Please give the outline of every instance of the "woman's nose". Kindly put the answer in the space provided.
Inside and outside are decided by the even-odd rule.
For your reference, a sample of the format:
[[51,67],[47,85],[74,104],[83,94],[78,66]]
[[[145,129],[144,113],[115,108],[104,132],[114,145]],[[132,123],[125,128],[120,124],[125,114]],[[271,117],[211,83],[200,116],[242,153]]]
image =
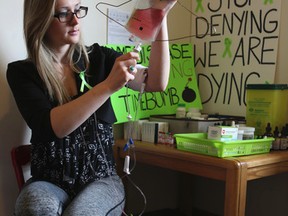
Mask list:
[[77,18],[77,17],[74,13],[72,19],[70,22],[71,24],[75,25],[79,23],[79,18]]

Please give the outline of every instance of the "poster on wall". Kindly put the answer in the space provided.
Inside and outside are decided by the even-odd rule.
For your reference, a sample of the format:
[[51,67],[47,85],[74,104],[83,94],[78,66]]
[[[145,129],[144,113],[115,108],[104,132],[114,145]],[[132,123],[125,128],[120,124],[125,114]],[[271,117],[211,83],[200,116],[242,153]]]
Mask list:
[[[129,113],[134,120],[148,118],[152,115],[174,115],[179,104],[184,104],[187,108],[192,107],[202,109],[202,105],[197,83],[197,79],[194,67],[193,53],[191,44],[170,44],[170,73],[168,86],[164,92],[146,92],[142,95],[138,92],[125,87],[112,95],[111,99],[117,119],[117,123],[120,123],[128,121],[127,117]],[[151,46],[149,45],[143,45],[140,55],[141,59],[138,63],[144,66],[149,66],[149,61]],[[106,46],[123,53],[126,53],[133,50],[134,46],[128,45],[110,45],[106,45]]]
[[134,42],[132,42],[128,39],[131,37],[131,33],[128,32],[124,27],[126,24],[130,16],[130,13],[116,9],[111,8],[113,9],[108,9],[108,17],[111,19],[107,19],[107,29],[108,33],[107,34],[107,38],[108,44],[117,44],[134,45]]
[[280,22],[280,16],[281,0],[194,0],[192,4],[193,12],[197,15],[193,17],[193,33],[195,36],[193,39],[195,68],[197,75],[198,83],[204,111],[210,114],[216,113],[240,116],[245,116],[246,112],[246,84],[274,83],[275,72],[276,68]]

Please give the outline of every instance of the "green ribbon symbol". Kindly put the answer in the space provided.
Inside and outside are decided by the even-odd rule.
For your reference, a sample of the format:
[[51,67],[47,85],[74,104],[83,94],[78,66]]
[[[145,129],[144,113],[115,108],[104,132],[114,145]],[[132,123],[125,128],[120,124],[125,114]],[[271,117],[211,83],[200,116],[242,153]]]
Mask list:
[[204,13],[204,8],[202,4],[202,0],[196,0],[197,2],[196,12],[198,12],[200,9],[202,13],[203,11]]
[[84,89],[85,85],[88,89],[92,89],[93,88],[89,85],[85,79],[85,71],[81,71],[83,72],[80,72],[79,76],[82,81],[81,83],[80,92],[84,93],[82,92],[84,92]]
[[229,38],[225,38],[225,43],[224,41],[225,45],[225,50],[222,57],[224,57],[222,58],[226,57],[227,54],[230,58],[232,57],[231,48],[232,40]]
[[264,3],[266,6],[268,3],[273,4],[273,0],[265,0]]

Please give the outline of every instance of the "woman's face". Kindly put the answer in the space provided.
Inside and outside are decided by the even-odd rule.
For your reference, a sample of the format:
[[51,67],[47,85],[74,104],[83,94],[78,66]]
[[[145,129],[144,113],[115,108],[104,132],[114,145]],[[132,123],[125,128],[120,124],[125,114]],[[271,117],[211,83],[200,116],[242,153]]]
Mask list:
[[[80,24],[78,19],[74,14],[71,20],[70,20],[66,22],[60,22],[60,20],[56,17],[54,17],[52,22],[49,27],[45,35],[45,39],[48,45],[49,46],[53,49],[60,49],[65,46],[69,46],[72,44],[77,44],[80,38]],[[55,15],[59,14],[59,12],[62,16],[67,12],[74,12],[79,9],[81,2],[78,0],[56,0],[55,11]]]

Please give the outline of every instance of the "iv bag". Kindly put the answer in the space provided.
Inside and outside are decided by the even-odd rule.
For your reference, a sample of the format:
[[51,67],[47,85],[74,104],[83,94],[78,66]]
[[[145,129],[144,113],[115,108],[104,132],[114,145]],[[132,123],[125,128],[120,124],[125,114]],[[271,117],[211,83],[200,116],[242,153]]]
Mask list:
[[162,23],[163,19],[167,14],[176,2],[176,0],[138,0],[128,21],[125,27],[132,35],[137,37],[145,41],[154,41],[158,33]]

